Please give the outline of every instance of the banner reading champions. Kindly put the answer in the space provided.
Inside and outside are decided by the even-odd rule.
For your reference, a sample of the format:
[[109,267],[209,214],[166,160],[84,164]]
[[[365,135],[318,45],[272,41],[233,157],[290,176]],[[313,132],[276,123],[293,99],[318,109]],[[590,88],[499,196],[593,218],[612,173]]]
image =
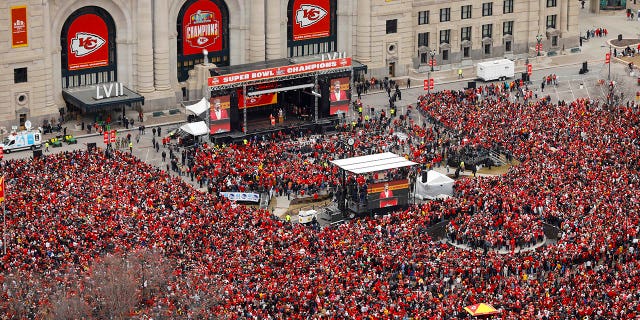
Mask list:
[[27,6],[17,6],[15,7],[11,7],[11,24],[12,46],[13,48],[22,47],[28,46],[27,19]]
[[183,37],[182,42],[183,55],[202,54],[202,50],[205,49],[211,52],[223,50],[222,41],[222,16],[219,7],[214,3],[208,0],[199,0],[191,5],[185,12],[183,19]]
[[293,26],[293,40],[296,41],[327,37],[329,37],[331,30],[331,11],[330,0],[317,0],[313,1],[303,0],[294,0],[292,16]]
[[105,66],[109,65],[108,31],[106,22],[100,17],[94,14],[85,14],[78,17],[72,22],[67,34],[67,44],[69,48],[68,55],[68,70],[75,70]]

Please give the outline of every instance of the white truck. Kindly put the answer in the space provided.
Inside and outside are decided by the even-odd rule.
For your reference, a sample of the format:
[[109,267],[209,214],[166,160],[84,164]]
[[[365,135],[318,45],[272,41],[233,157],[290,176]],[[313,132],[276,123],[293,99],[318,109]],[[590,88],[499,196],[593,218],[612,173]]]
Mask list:
[[498,60],[477,63],[477,67],[476,74],[478,78],[484,81],[503,80],[514,77],[515,71],[515,66],[514,62],[508,59],[502,59]]
[[9,153],[13,151],[16,151],[29,149],[33,150],[40,149],[42,145],[42,134],[38,131],[21,131],[17,132],[12,132],[11,134],[4,138],[0,146],[3,150],[4,153]]

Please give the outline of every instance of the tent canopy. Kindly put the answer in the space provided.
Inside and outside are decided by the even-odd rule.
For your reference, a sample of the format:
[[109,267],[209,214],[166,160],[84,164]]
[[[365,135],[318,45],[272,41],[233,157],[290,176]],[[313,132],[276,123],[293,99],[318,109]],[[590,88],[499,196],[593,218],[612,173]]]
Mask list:
[[427,184],[430,185],[440,185],[449,184],[454,182],[454,180],[450,178],[445,175],[434,170],[429,170],[427,174]]
[[186,105],[186,110],[193,112],[197,117],[209,109],[209,103],[205,97],[204,96],[201,100],[194,104],[187,106]]
[[376,154],[342,159],[330,161],[334,164],[347,171],[357,174],[359,174],[380,171],[403,167],[416,165],[416,163],[390,152]]
[[207,125],[204,121],[202,121],[198,122],[188,123],[180,127],[181,130],[190,134],[194,136],[200,136],[205,135],[209,133],[209,129]]

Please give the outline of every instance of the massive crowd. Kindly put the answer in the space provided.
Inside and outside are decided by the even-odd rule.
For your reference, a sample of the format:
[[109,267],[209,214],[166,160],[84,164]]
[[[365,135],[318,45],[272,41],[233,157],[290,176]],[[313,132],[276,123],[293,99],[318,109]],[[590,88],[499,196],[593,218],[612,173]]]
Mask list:
[[[192,171],[200,183],[211,185],[212,193],[201,193],[181,180],[118,150],[108,157],[101,153],[75,152],[44,156],[39,160],[7,161],[1,168],[7,180],[6,208],[9,239],[7,254],[0,259],[0,318],[21,317],[15,303],[26,306],[25,317],[53,317],[52,296],[64,288],[67,297],[78,297],[93,316],[105,308],[105,297],[95,299],[85,288],[98,258],[148,248],[160,251],[173,267],[166,284],[132,307],[128,316],[139,318],[302,319],[440,319],[469,318],[463,307],[483,301],[501,309],[500,319],[531,319],[634,319],[640,315],[640,279],[637,237],[640,210],[638,166],[640,155],[638,136],[640,113],[636,105],[606,108],[596,101],[582,99],[557,105],[544,100],[514,98],[511,91],[495,86],[473,91],[444,91],[420,98],[416,108],[436,126],[404,120],[371,120],[373,125],[349,127],[334,136],[277,136],[258,138],[239,146],[201,146],[195,151]],[[360,219],[318,231],[276,220],[268,211],[233,205],[215,194],[225,190],[313,193],[339,185],[336,169],[327,163],[331,159],[390,150],[425,164],[435,164],[451,150],[464,147],[500,147],[514,155],[519,164],[500,177],[461,179],[455,186],[456,197],[415,205],[386,216]],[[557,224],[562,231],[558,241],[530,252],[514,252],[502,255],[492,251],[461,250],[428,237],[429,226],[444,220],[454,221],[453,225],[469,235],[484,229],[483,240],[498,244],[501,237],[539,237],[538,222]],[[359,142],[351,148],[343,142],[350,135]],[[408,139],[398,139],[397,131],[406,132]],[[15,278],[30,285],[17,288]],[[468,222],[492,228],[474,229]]]

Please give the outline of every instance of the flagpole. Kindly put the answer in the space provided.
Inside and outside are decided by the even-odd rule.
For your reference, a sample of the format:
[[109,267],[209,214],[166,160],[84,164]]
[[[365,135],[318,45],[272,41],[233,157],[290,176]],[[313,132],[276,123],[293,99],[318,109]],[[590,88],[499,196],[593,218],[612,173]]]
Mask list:
[[6,250],[7,246],[6,237],[6,210],[4,198],[2,202],[3,206],[3,255],[6,256]]

